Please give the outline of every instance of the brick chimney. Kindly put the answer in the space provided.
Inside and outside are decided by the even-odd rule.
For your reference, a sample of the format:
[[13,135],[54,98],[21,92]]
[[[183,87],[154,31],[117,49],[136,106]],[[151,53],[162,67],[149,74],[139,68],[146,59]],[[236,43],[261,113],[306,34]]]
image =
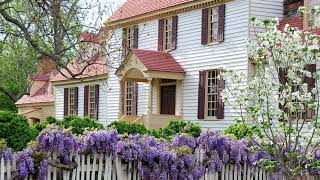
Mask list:
[[42,55],[41,54],[38,58],[37,67],[37,73],[38,75],[49,74],[52,70],[56,69],[56,62],[49,58],[49,57]]

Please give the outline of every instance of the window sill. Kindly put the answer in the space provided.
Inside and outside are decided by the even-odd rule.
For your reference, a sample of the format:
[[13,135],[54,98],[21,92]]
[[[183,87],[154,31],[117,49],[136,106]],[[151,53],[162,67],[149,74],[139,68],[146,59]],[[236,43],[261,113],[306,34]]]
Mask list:
[[200,119],[200,120],[205,121],[222,121],[225,119],[218,119],[214,116],[215,117],[205,117],[204,119]]
[[212,46],[220,44],[220,42],[214,41],[216,42],[211,42],[205,45],[208,46]]

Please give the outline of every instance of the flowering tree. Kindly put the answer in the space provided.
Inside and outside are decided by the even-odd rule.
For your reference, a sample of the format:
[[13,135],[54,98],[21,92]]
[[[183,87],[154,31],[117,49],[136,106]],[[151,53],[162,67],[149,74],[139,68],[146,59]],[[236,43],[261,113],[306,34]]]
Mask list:
[[[227,85],[224,94],[224,100],[233,105],[240,115],[240,122],[246,125],[255,124],[259,129],[263,137],[254,134],[250,137],[256,148],[268,152],[271,156],[262,159],[258,162],[268,170],[279,171],[287,176],[288,179],[294,178],[306,172],[312,173],[318,169],[320,164],[319,158],[320,152],[319,139],[320,133],[319,110],[319,78],[320,72],[316,70],[316,65],[320,59],[320,48],[319,43],[320,37],[310,32],[300,30],[287,24],[282,31],[277,28],[279,24],[277,19],[260,21],[255,18],[251,18],[254,29],[263,29],[263,33],[257,33],[254,40],[248,42],[249,57],[254,66],[255,71],[249,74],[237,74],[231,71],[226,72],[222,75],[226,81]],[[307,13],[319,13],[319,8],[313,9]],[[300,12],[304,12],[304,8],[300,8]]]

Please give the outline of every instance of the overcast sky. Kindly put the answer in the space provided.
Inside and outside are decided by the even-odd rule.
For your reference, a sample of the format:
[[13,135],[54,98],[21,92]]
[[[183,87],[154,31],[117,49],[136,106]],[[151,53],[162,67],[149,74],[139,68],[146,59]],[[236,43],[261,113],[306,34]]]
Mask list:
[[[89,26],[95,26],[95,28],[98,24],[100,27],[102,23],[107,20],[108,17],[118,8],[127,0],[80,0],[85,3],[87,2],[91,3],[94,2],[94,7],[87,12],[87,16],[84,21],[85,24]],[[102,13],[104,14],[98,14],[98,12]],[[95,5],[97,4],[99,4],[99,6]]]

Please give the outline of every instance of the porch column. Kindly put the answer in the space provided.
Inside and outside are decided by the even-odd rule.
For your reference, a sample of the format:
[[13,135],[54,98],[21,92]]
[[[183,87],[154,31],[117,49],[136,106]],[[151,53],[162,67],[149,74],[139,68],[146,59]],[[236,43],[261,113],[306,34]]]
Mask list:
[[149,129],[150,125],[150,121],[152,114],[152,78],[148,78],[148,87],[149,85],[148,100],[147,114],[147,118],[146,125]]

